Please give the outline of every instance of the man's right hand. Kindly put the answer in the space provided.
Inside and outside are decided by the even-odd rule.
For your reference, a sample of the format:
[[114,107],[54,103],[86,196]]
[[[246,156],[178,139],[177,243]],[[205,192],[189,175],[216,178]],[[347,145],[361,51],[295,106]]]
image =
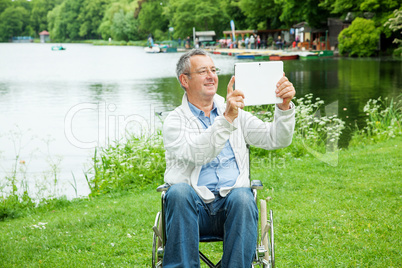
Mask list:
[[228,122],[232,123],[238,116],[239,110],[237,109],[243,109],[245,105],[244,104],[244,94],[242,91],[238,90],[233,90],[234,82],[235,82],[235,78],[233,75],[231,79],[229,82],[227,89],[226,105],[226,109],[224,113],[224,115]]

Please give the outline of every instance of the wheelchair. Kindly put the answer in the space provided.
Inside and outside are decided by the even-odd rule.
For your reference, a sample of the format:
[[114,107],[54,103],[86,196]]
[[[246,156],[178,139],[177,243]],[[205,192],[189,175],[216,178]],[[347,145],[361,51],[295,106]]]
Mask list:
[[[261,236],[258,237],[252,267],[256,267],[271,268],[275,267],[274,242],[274,235],[273,212],[271,209],[268,216],[267,211],[267,207],[266,200],[260,200],[260,208]],[[161,210],[156,215],[154,226],[152,227],[153,231],[152,262],[152,268],[158,268],[163,267],[162,263],[166,241],[165,219],[164,214],[164,197],[166,192],[170,186],[168,183],[157,187],[157,192],[161,192]],[[209,268],[221,268],[221,260],[216,264],[209,260],[206,255],[199,251],[199,257]],[[257,202],[257,190],[264,188],[260,180],[253,180],[251,183],[251,187],[253,191],[254,201]],[[221,241],[224,239],[216,240],[209,240],[200,236],[200,242],[214,242]]]

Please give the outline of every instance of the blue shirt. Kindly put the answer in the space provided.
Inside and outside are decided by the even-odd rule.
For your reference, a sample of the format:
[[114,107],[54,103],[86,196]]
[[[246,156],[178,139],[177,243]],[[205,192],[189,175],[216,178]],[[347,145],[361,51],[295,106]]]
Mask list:
[[[234,153],[230,144],[228,140],[219,155],[215,159],[208,163],[202,166],[198,181],[198,186],[205,186],[211,191],[216,195],[221,187],[230,187],[234,185],[240,173],[235,157]],[[205,113],[199,109],[189,102],[188,103],[191,111],[199,120],[204,128],[205,130],[213,124],[214,120],[218,115],[217,109],[214,102],[212,111],[210,113],[210,117],[205,116]]]

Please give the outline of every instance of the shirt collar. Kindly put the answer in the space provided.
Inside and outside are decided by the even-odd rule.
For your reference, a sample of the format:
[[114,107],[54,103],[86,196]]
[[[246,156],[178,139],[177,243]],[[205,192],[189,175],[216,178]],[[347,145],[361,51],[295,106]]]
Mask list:
[[[201,110],[195,106],[190,102],[188,102],[189,107],[194,116],[198,117],[203,116],[205,116],[205,113]],[[215,102],[213,102],[213,107],[211,111],[211,113],[216,112],[217,108],[215,104]]]

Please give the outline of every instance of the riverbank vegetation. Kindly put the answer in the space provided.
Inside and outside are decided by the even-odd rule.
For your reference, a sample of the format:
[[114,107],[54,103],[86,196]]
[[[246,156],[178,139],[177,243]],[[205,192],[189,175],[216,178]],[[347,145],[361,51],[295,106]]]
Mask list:
[[[262,180],[266,188],[260,192],[260,198],[271,198],[269,205],[275,212],[276,249],[277,265],[285,267],[290,266],[376,266],[401,267],[400,214],[402,167],[400,161],[402,105],[401,98],[370,100],[363,109],[367,114],[366,127],[356,130],[349,148],[339,150],[335,144],[345,124],[333,114],[325,114],[322,108],[325,103],[308,95],[297,100],[297,125],[293,143],[290,147],[275,151],[265,151],[252,148],[252,178]],[[97,150],[94,155],[92,169],[86,174],[92,193],[86,198],[68,200],[64,198],[46,199],[34,202],[26,192],[20,196],[13,194],[0,198],[1,219],[0,224],[0,267],[18,266],[79,267],[98,266],[145,267],[150,265],[152,242],[152,223],[160,205],[160,196],[155,191],[155,186],[163,182],[164,162],[163,144],[159,133],[147,139],[131,138],[128,142]],[[250,111],[264,120],[270,120],[274,111],[261,107]],[[219,258],[222,244],[204,246],[215,259]],[[19,185],[15,182],[11,188],[16,191]]]
[[[223,30],[230,30],[230,20],[234,20],[237,29],[244,30],[249,29],[261,30],[268,29],[288,29],[301,22],[307,22],[309,26],[319,29],[325,28],[327,18],[337,17],[349,22],[357,18],[364,20],[364,24],[373,24],[374,32],[363,28],[363,36],[359,30],[349,30],[350,34],[344,34],[339,44],[354,34],[346,43],[366,42],[373,43],[380,37],[373,32],[381,33],[385,39],[390,39],[391,50],[402,46],[398,41],[392,46],[392,39],[400,40],[401,8],[401,1],[394,0],[382,1],[378,0],[348,1],[337,0],[327,1],[306,1],[284,0],[279,2],[272,0],[227,0],[195,2],[191,0],[121,0],[117,1],[105,0],[61,0],[51,1],[43,0],[19,1],[0,0],[0,41],[7,41],[14,36],[31,36],[37,38],[40,31],[47,30],[50,34],[50,38],[56,42],[66,42],[80,40],[96,39],[122,41],[132,41],[145,40],[150,33],[157,40],[185,38],[192,35],[193,26],[199,31],[208,30],[214,30],[218,38],[223,36]],[[367,35],[371,39],[365,40],[361,37]],[[370,56],[371,52],[363,55]]]

